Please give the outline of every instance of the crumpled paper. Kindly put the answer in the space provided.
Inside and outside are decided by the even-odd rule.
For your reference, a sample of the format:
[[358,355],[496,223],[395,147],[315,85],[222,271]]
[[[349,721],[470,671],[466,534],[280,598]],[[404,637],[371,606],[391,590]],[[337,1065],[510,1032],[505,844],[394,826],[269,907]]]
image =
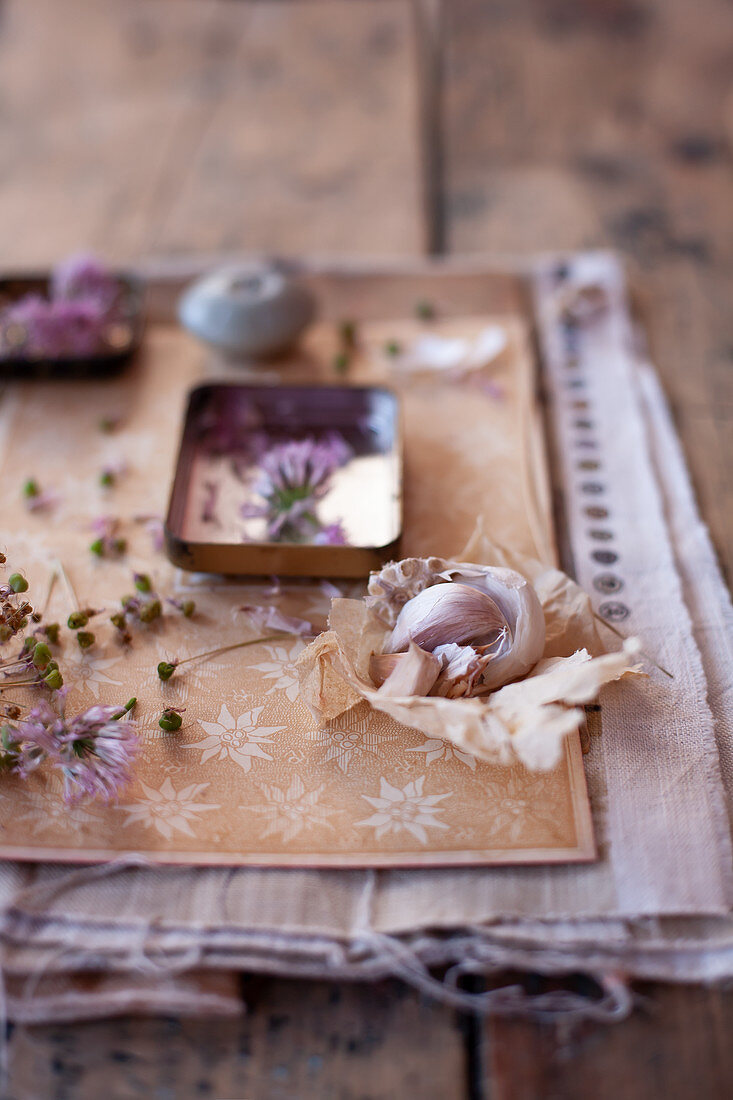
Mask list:
[[[604,652],[587,594],[561,571],[494,544],[478,529],[461,554],[461,562],[510,568],[524,575],[535,587],[545,616],[546,642],[542,659],[527,676],[481,698],[455,699],[426,696],[386,697],[377,691],[368,673],[370,654],[381,651],[388,630],[360,599],[333,599],[328,628],[299,655],[297,666],[303,699],[321,723],[335,718],[364,700],[403,725],[449,742],[480,760],[508,766],[520,761],[532,770],[548,770],[558,764],[564,738],[578,728],[584,717],[582,705],[593,700],[603,685],[642,670],[633,658],[641,651],[638,639],[626,639],[619,651]],[[459,561],[448,561],[445,568],[459,567]]]

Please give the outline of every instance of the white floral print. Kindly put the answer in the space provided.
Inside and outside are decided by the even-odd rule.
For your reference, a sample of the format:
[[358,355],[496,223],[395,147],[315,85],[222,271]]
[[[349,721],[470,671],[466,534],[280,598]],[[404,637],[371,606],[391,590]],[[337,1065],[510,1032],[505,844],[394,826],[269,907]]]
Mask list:
[[347,713],[337,720],[330,722],[324,727],[308,731],[307,736],[325,749],[323,760],[325,764],[333,759],[344,774],[348,774],[352,763],[359,763],[365,756],[377,757],[381,744],[396,741],[398,734],[379,729],[380,719],[372,712],[360,713]]
[[377,811],[368,818],[355,823],[360,826],[374,828],[376,839],[380,839],[388,833],[398,833],[406,831],[423,844],[427,844],[429,840],[427,828],[447,830],[449,826],[435,817],[442,810],[436,809],[437,803],[451,796],[451,792],[431,795],[423,795],[425,776],[408,783],[404,788],[393,787],[383,776],[380,780],[380,797],[361,795]]
[[100,687],[104,685],[118,686],[123,682],[110,676],[108,671],[119,662],[120,657],[107,658],[95,657],[80,650],[68,647],[68,651],[64,653],[63,666],[63,671],[66,681],[73,690],[81,692],[89,690],[97,701],[100,697]]
[[334,825],[327,819],[336,812],[334,809],[319,805],[319,800],[324,790],[324,783],[308,791],[300,775],[295,774],[286,790],[270,784],[261,784],[260,789],[268,804],[260,806],[245,806],[241,807],[265,816],[266,826],[262,833],[263,837],[274,834],[279,834],[285,842],[291,841],[305,829],[324,827],[332,829]]
[[144,824],[153,828],[167,840],[171,840],[176,832],[195,837],[193,825],[198,823],[200,814],[219,809],[219,804],[199,802],[198,797],[211,785],[207,783],[195,783],[176,790],[170,778],[166,777],[159,788],[148,787],[144,782],[140,785],[146,797],[139,797],[135,803],[119,807],[128,815],[124,825]]
[[258,726],[259,718],[264,708],[262,706],[243,712],[235,720],[226,704],[222,704],[217,721],[212,723],[199,720],[198,723],[209,736],[189,747],[202,750],[201,764],[213,759],[218,762],[228,758],[241,767],[244,772],[250,772],[254,758],[270,761],[274,758],[263,750],[262,746],[274,744],[271,736],[287,728],[283,726],[264,727]]
[[26,780],[25,789],[21,790],[22,800],[20,808],[15,807],[14,814],[17,821],[23,822],[33,834],[46,833],[71,823],[76,827],[82,827],[93,823],[97,818],[88,805],[69,805],[64,801],[62,783],[51,781],[46,788],[31,788]]
[[283,645],[269,645],[265,647],[270,659],[264,662],[252,665],[251,668],[262,673],[265,680],[273,682],[266,694],[270,695],[276,692],[283,692],[290,702],[294,702],[299,694],[299,683],[297,673],[294,666],[294,662],[304,647],[303,641],[299,639],[289,646]]
[[558,801],[562,806],[563,790],[554,773],[539,773],[532,775],[530,783],[514,769],[507,769],[500,783],[488,783],[483,788],[492,808],[491,823],[491,835],[499,835],[506,841],[517,843],[525,841],[538,831],[544,836],[548,835],[559,840],[562,831],[557,824]]
[[476,759],[468,753],[464,752],[448,742],[438,738],[428,738],[421,745],[407,749],[408,752],[425,754],[425,763],[430,764],[442,760],[446,762],[454,760],[460,761],[474,771],[476,767]]

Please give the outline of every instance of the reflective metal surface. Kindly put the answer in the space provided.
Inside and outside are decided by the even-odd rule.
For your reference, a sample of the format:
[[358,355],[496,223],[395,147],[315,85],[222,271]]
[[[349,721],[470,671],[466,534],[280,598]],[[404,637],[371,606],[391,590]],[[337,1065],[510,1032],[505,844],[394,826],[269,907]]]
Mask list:
[[[393,555],[401,528],[401,447],[397,396],[380,387],[333,386],[263,386],[216,384],[195,388],[190,396],[166,524],[166,548],[173,562],[187,569],[238,574],[282,574],[312,576],[362,576]],[[327,480],[327,488],[317,502],[319,530],[339,529],[345,541],[343,545],[318,544],[319,535],[313,541],[294,537],[287,527],[276,536],[264,506],[262,491],[263,457],[290,441],[319,443],[337,438],[346,456]]]

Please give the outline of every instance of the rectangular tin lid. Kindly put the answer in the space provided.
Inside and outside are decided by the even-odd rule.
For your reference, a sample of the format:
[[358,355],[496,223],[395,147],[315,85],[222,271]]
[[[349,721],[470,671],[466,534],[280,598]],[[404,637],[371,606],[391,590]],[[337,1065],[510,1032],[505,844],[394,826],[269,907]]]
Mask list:
[[[383,387],[324,385],[266,386],[216,383],[197,387],[190,393],[165,528],[166,546],[171,561],[187,570],[246,575],[363,576],[393,555],[402,527],[402,463],[398,398]],[[303,463],[311,455],[314,491],[299,491]],[[338,454],[323,477],[323,455],[330,450]]]

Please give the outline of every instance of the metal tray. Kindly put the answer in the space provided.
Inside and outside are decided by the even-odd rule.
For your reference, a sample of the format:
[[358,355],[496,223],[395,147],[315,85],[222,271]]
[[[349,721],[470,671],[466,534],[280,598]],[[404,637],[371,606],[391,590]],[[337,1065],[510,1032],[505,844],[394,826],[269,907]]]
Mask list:
[[[330,385],[308,386],[265,386],[217,383],[199,386],[190,392],[165,527],[166,551],[175,565],[188,570],[236,575],[271,575],[330,577],[362,577],[394,555],[402,524],[402,449],[397,396],[386,388]],[[271,541],[265,519],[242,517],[242,506],[257,500],[255,485],[259,459],[254,455],[258,447],[311,438],[317,441],[334,432],[338,433],[352,453],[333,476],[331,487],[319,503],[327,522],[340,521],[349,539],[345,545],[317,545],[310,542]]]
[[[141,342],[144,328],[144,310],[145,284],[139,277],[125,273],[114,273],[120,284],[125,288],[123,317],[118,328],[126,330],[115,334],[120,342],[106,351],[87,356],[77,356],[30,358],[21,356],[13,357],[0,355],[0,380],[63,380],[100,379],[117,375],[136,352]],[[50,280],[47,274],[0,277],[0,309],[30,293],[48,294]]]

